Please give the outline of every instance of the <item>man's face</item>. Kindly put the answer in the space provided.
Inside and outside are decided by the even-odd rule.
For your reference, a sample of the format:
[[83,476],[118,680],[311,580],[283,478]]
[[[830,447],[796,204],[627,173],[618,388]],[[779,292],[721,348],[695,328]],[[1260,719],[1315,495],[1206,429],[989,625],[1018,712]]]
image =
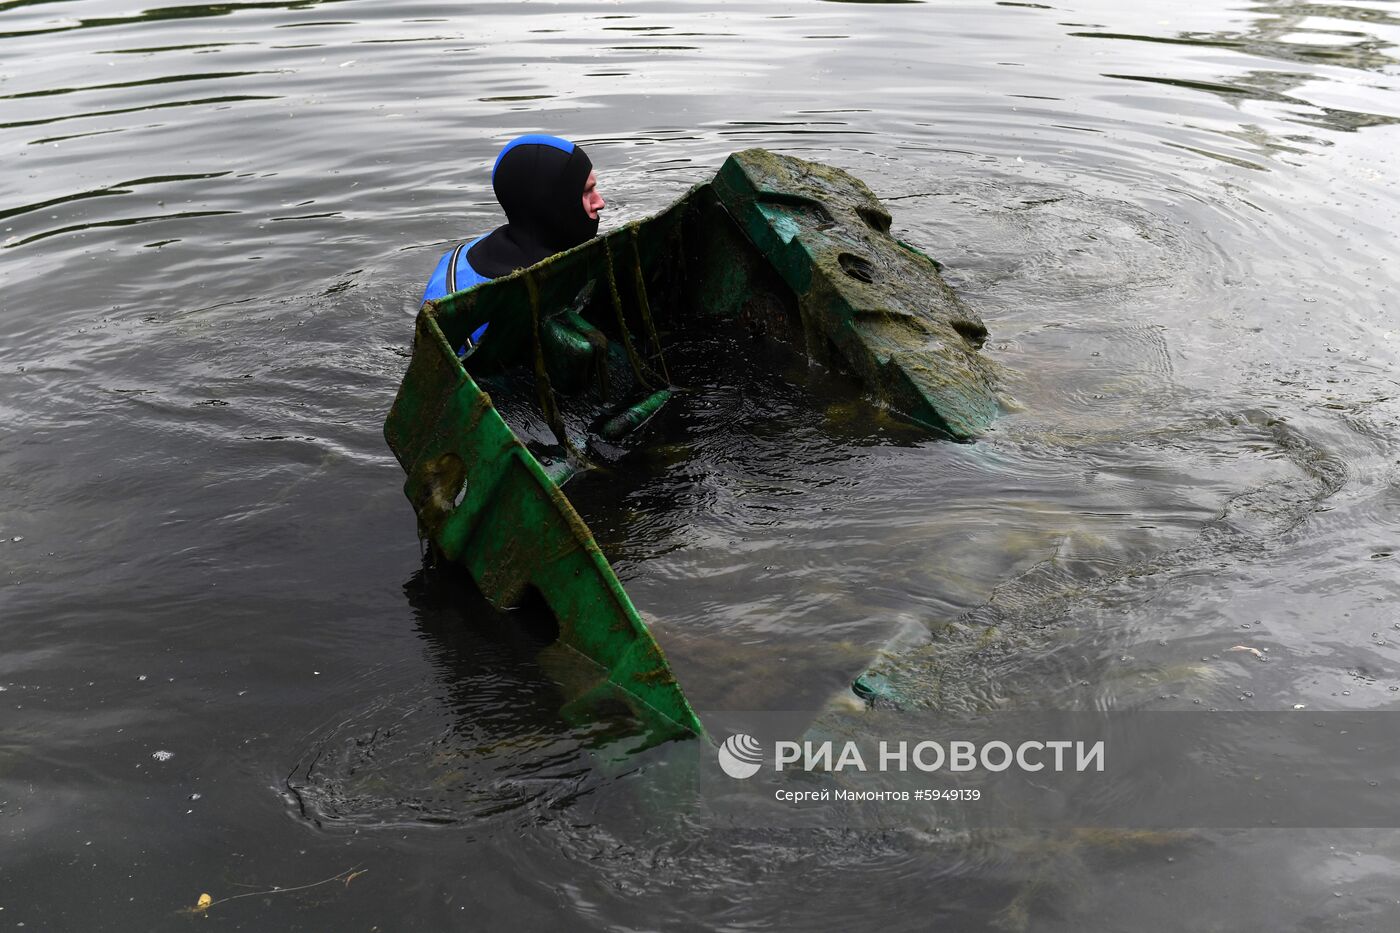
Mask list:
[[598,219],[599,212],[606,206],[606,202],[597,190],[597,182],[596,173],[591,171],[584,186],[582,197],[582,206],[589,219]]

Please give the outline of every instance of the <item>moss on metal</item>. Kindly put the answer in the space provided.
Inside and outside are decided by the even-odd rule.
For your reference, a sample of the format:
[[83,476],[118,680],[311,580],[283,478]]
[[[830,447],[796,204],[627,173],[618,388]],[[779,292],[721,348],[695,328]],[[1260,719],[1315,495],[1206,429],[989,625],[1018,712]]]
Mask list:
[[[987,329],[943,281],[933,260],[889,235],[891,217],[864,183],[836,169],[758,149],[731,155],[712,182],[696,186],[672,207],[521,271],[425,305],[418,317],[412,358],[385,427],[385,436],[407,475],[405,491],[437,556],[465,567],[485,597],[498,607],[510,607],[536,591],[559,622],[559,649],[575,652],[597,667],[598,679],[572,685],[571,712],[619,698],[663,736],[704,733],[655,641],[559,484],[587,465],[587,450],[596,442],[621,443],[671,397],[665,356],[686,352],[681,334],[696,321],[722,322],[788,342],[801,352],[847,369],[902,418],[960,441],[975,438],[998,413],[992,366],[978,351]],[[516,410],[509,425],[484,387],[507,389],[517,377],[532,380],[535,411]],[[487,321],[490,329],[465,368],[454,349]],[[527,422],[546,425],[552,437],[521,442]]]
[[733,154],[715,180],[718,198],[797,296],[806,327],[821,333],[842,363],[895,410],[920,423],[962,440],[973,439],[1000,413],[993,366],[979,351],[987,336],[986,324],[953,293],[930,258],[890,236],[891,217],[865,183],[838,169],[755,149]]

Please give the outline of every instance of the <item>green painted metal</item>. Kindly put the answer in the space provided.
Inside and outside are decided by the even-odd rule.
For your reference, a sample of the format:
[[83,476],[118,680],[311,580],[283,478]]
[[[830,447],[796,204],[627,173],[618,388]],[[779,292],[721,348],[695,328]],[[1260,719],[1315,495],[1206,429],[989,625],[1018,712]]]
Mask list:
[[415,354],[385,431],[409,471],[405,491],[418,514],[421,529],[441,559],[463,565],[491,604],[504,608],[520,604],[531,588],[540,595],[560,625],[559,641],[600,666],[597,689],[610,685],[648,721],[699,735],[701,725],[675,682],[660,651],[589,532],[561,490],[501,418],[489,398],[461,366],[427,312],[419,317]]
[[964,441],[983,432],[1000,411],[991,363],[978,352],[987,337],[986,324],[943,281],[934,260],[890,235],[891,216],[865,184],[843,171],[758,150],[748,150],[729,157],[714,182],[718,198],[755,246],[798,297],[809,338],[818,334],[828,342],[842,364],[897,411],[918,422]]
[[[620,700],[662,736],[704,734],[663,654],[560,485],[589,465],[598,442],[624,443],[678,391],[667,375],[666,354],[684,353],[686,328],[716,326],[762,334],[851,371],[893,409],[930,428],[961,440],[973,438],[997,413],[991,366],[976,352],[987,330],[944,284],[932,259],[888,236],[890,217],[867,187],[842,171],[758,150],[732,155],[712,182],[696,186],[671,208],[511,275],[425,305],[417,319],[412,359],[385,425],[385,437],[407,474],[405,491],[438,558],[464,566],[488,601],[501,608],[519,605],[533,590],[559,622],[558,646],[587,662],[571,666],[569,711]],[[491,328],[464,366],[454,348],[486,321]]]
[[[454,350],[478,324],[490,320],[490,337],[469,360],[474,370],[497,373],[536,358],[548,384],[589,383],[579,372],[597,364],[603,351],[597,330],[577,313],[577,300],[604,276],[602,241],[594,241],[533,268],[425,306],[417,320],[412,360],[385,425],[386,439],[408,474],[404,489],[438,558],[463,566],[492,605],[503,608],[519,605],[533,590],[559,622],[559,645],[594,663],[597,678],[569,683],[571,711],[611,702],[625,704],[660,737],[703,734],[703,727],[679,688],[664,657],[588,530],[559,485],[585,464],[577,454],[562,450],[557,458],[537,458],[505,422],[489,396],[466,369]],[[553,315],[539,309],[564,308]]]
[[600,436],[610,441],[619,441],[653,417],[673,396],[673,390],[663,388],[603,423],[598,432]]

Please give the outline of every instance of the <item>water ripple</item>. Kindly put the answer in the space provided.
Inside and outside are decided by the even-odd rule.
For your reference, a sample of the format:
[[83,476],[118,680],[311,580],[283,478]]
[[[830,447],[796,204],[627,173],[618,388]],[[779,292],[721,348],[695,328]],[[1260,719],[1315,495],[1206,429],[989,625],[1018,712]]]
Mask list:
[[[1380,5],[1286,1],[1148,8],[1008,2],[771,5],[754,2],[398,4],[282,2],[122,8],[101,0],[3,0],[6,185],[0,198],[0,547],[7,576],[0,685],[14,736],[0,745],[0,816],[29,832],[7,851],[7,914],[56,928],[149,928],[152,906],[221,880],[284,883],[325,861],[325,878],[364,858],[375,874],[315,904],[324,926],[460,926],[463,903],[531,928],[557,926],[560,910],[597,927],[1044,927],[1337,925],[1335,890],[1389,890],[1335,854],[1358,850],[1355,838],[1268,841],[924,836],[904,831],[786,835],[703,779],[698,742],[638,750],[624,737],[559,715],[569,667],[510,634],[528,625],[431,582],[381,425],[409,354],[416,295],[443,248],[500,222],[487,175],[498,145],[518,132],[552,130],[587,145],[610,203],[606,225],[651,214],[712,173],[731,150],[755,144],[849,168],[889,203],[898,236],[928,251],[987,324],[1009,411],[976,445],[939,444],[909,429],[836,373],[723,345],[698,346],[688,388],[643,450],[569,488],[697,705],[821,710],[876,660],[926,707],[1381,708],[1393,701],[1396,471],[1400,194],[1394,169],[1398,18]],[[237,901],[248,927],[286,928],[291,896]],[[90,865],[87,888],[122,897],[64,898],[53,865]],[[1198,898],[1154,901],[1166,870]],[[353,893],[377,877],[388,893],[373,904]],[[1376,872],[1388,884],[1396,854],[1380,847]],[[151,749],[176,753],[152,773]]]

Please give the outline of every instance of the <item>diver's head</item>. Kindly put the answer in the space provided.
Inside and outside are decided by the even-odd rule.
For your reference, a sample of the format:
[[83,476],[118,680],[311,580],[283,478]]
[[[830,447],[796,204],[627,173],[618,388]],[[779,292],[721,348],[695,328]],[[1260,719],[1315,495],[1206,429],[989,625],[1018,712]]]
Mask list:
[[599,223],[598,211],[606,205],[596,189],[596,180],[591,161],[581,147],[559,137],[532,134],[516,138],[506,145],[496,159],[492,177],[493,188],[512,228],[557,252],[568,249],[596,236]]

